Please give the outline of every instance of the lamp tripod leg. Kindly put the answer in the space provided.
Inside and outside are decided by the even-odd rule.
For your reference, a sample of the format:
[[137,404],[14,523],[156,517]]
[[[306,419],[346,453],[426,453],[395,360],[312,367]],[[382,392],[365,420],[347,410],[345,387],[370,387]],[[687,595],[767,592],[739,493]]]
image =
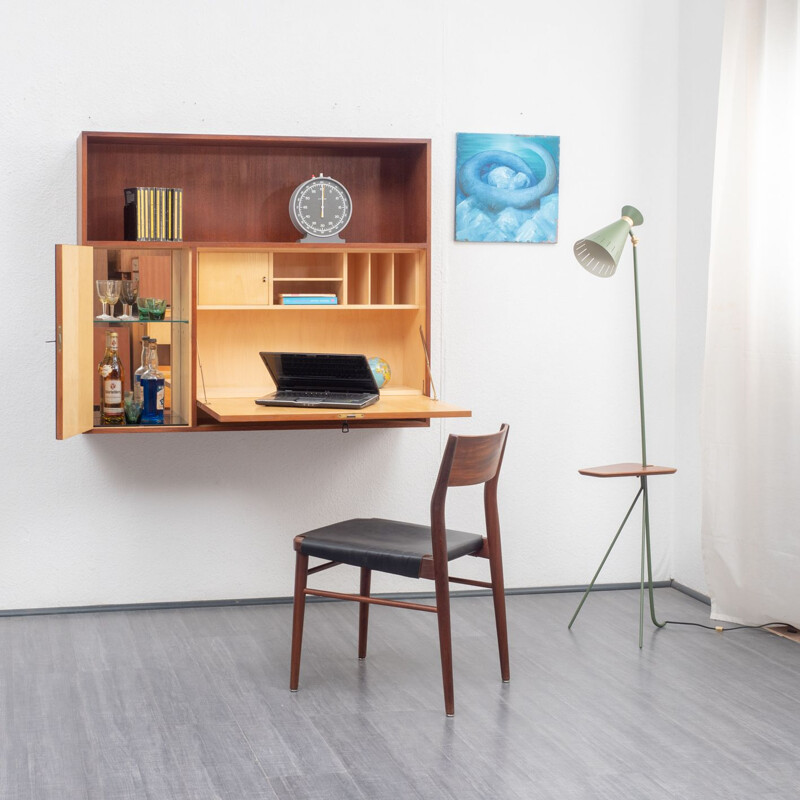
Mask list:
[[[643,505],[641,535],[640,578],[639,629],[639,634],[638,643],[640,650],[643,645],[643,628],[644,602],[645,560],[647,548],[647,531],[646,510],[647,496],[646,480],[643,476],[641,479],[642,488],[640,491],[644,494]],[[649,587],[652,600],[652,587],[650,582]]]
[[605,563],[630,516],[643,490],[640,488],[633,501],[615,535],[599,566],[590,583],[583,595],[581,600],[568,625],[569,630],[572,626],[595,583]]
[[649,599],[651,620],[655,626],[660,628],[665,626],[666,623],[659,622],[656,617],[655,611],[652,574],[651,555],[650,534],[649,511],[649,498],[647,490],[646,478],[643,477],[644,487],[643,510],[643,515],[645,522],[645,540],[648,581]]

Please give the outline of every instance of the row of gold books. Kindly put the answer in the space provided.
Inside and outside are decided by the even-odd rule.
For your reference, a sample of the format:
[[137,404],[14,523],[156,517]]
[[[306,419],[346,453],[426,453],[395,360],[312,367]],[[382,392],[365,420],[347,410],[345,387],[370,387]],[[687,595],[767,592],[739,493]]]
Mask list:
[[161,187],[135,187],[124,189],[125,202],[124,213],[124,238],[128,241],[182,241],[182,189]]

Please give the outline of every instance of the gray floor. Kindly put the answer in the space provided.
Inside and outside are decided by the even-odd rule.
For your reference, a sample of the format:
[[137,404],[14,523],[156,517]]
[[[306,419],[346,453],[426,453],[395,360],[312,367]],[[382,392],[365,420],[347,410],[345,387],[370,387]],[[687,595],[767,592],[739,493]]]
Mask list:
[[[385,798],[559,798],[775,800],[800,796],[800,645],[759,630],[719,634],[695,628],[646,629],[644,650],[637,648],[638,593],[619,591],[593,594],[571,633],[565,628],[579,597],[574,594],[509,596],[512,684],[499,682],[490,603],[484,596],[454,600],[456,718],[444,717],[433,615],[374,607],[368,661],[355,659],[356,605],[320,602],[309,606],[300,693],[288,693],[290,606],[267,606],[0,618],[0,797],[4,800],[138,799]],[[669,588],[656,592],[661,618],[707,621],[708,607]]]

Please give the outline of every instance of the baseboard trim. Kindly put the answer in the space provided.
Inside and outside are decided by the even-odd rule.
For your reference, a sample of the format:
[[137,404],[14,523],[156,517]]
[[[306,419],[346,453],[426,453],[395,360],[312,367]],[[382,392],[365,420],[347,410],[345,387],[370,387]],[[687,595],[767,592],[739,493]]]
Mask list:
[[[288,604],[292,603],[292,597],[274,597],[185,601],[173,601],[125,604],[113,604],[13,609],[0,609],[0,617],[116,612],[123,611],[147,611]],[[565,586],[527,587],[505,589],[506,596],[519,595],[585,592],[587,585],[567,585]],[[654,588],[673,588],[697,599],[710,604],[710,600],[703,595],[671,580],[653,582]],[[429,599],[435,596],[433,592],[417,592],[413,593],[398,593],[376,594],[379,598],[404,600]],[[610,591],[640,589],[639,582],[623,583],[595,584],[592,591]],[[491,594],[489,589],[478,589],[451,592],[451,598],[478,596],[485,596]],[[307,602],[343,602],[331,598],[309,597]]]
[[684,594],[707,605],[711,606],[711,601],[710,597],[698,591],[684,585],[672,579],[670,582],[671,587]]

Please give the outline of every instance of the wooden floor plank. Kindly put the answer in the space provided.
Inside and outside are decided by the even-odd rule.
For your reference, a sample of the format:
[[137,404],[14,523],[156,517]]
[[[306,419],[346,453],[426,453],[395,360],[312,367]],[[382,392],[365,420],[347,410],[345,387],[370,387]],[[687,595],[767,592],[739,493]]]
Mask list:
[[[664,799],[668,798],[796,800],[800,793],[800,650],[795,642],[756,629],[718,633],[691,627],[645,628],[644,648],[638,649],[638,592],[616,591],[593,593],[570,632],[566,626],[580,597],[573,593],[508,596],[511,684],[501,683],[490,598],[465,596],[452,601],[456,717],[444,717],[435,618],[377,606],[372,610],[368,658],[357,661],[357,605],[346,603],[309,603],[299,693],[288,692],[291,606],[273,605],[0,618],[0,800],[193,800],[204,797],[256,800],[318,800],[402,798],[537,800]],[[655,593],[659,618],[708,623],[708,607],[670,588]]]

